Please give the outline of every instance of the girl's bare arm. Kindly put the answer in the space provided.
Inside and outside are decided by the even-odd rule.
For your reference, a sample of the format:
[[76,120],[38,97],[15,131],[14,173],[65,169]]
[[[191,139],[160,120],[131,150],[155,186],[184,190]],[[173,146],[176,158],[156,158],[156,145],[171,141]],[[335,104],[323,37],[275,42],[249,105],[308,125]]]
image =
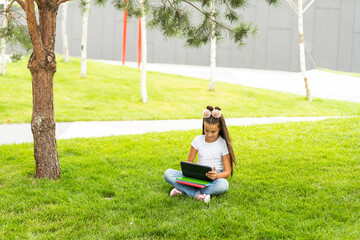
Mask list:
[[187,162],[189,162],[193,163],[196,157],[197,151],[192,145],[188,155]]

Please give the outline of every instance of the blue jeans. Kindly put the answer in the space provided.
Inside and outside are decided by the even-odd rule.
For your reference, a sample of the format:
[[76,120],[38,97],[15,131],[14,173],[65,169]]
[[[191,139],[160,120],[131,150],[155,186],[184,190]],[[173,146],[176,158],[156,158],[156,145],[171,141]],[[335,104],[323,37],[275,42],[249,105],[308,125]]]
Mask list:
[[208,187],[202,189],[178,183],[176,178],[181,177],[183,177],[182,173],[183,172],[172,169],[167,169],[164,175],[165,180],[175,188],[191,197],[195,197],[199,194],[217,195],[225,193],[228,189],[229,188],[229,184],[227,180],[223,178],[217,179],[212,182]]

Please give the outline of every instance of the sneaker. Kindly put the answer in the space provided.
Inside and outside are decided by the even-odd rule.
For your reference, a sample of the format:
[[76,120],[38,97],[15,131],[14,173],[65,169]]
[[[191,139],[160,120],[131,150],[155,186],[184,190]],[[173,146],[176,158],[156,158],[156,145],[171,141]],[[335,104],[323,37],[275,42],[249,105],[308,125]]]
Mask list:
[[173,188],[170,193],[170,197],[173,197],[177,195],[183,195],[183,193],[177,189],[175,188]]
[[211,199],[211,195],[204,194],[200,194],[195,197],[195,198],[199,200],[200,201],[202,201],[206,203],[209,203]]

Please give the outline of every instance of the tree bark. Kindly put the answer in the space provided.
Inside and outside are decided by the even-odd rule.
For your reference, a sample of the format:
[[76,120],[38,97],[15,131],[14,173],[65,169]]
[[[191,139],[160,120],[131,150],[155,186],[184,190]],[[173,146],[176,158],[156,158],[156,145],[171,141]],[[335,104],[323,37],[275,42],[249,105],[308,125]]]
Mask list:
[[[213,22],[211,24],[211,33],[210,52],[210,71],[211,69],[210,77],[209,90],[214,90],[215,86],[215,78],[216,60],[216,41],[215,30],[216,24],[217,23]],[[211,18],[215,20],[215,15],[214,17],[215,11],[215,1],[213,0],[211,0]]]
[[[5,60],[6,54],[6,42],[5,38],[2,38],[1,41],[1,62],[2,60],[1,67],[1,74],[4,75],[6,74],[6,58]],[[7,13],[5,13],[4,16],[2,24],[2,28],[6,28],[7,26]],[[7,9],[7,0],[4,0],[4,5],[3,9]]]
[[62,12],[62,32],[63,48],[63,52],[64,56],[63,60],[64,62],[68,62],[69,56],[68,37],[67,36],[67,12],[68,4],[66,1],[63,5]]
[[[142,9],[143,13],[143,15],[140,19],[140,27],[139,31],[141,31],[141,79],[141,96],[143,103],[147,103],[148,99],[147,98],[146,79],[146,75],[147,55],[147,47],[146,40],[147,42],[146,33],[146,24],[145,13],[144,9]],[[140,4],[143,8],[143,0],[140,0]]]
[[312,99],[310,91],[308,84],[308,80],[306,72],[305,54],[304,39],[303,20],[303,0],[298,0],[298,7],[297,11],[298,15],[298,22],[299,42],[299,47],[300,63],[301,71],[304,79],[306,91],[306,94],[308,101],[312,102]]
[[87,65],[87,37],[88,23],[88,19],[90,8],[90,0],[87,0],[87,5],[85,6],[82,21],[82,32],[81,51],[81,77],[86,77]]
[[145,16],[144,14],[141,18],[141,25],[140,23],[141,29],[140,28],[141,34],[141,63],[142,61],[141,68],[141,94],[143,103],[147,103],[148,102],[147,91],[146,82],[147,84],[147,68],[146,70],[147,64],[147,45],[146,26],[146,21]]
[[56,18],[58,7],[56,1],[37,1],[39,17],[38,16],[39,25],[37,22],[33,1],[27,0],[24,6],[19,4],[24,8],[26,15],[29,31],[32,40],[33,52],[28,63],[28,68],[31,72],[32,78],[33,110],[31,126],[34,142],[34,154],[36,166],[35,178],[49,178],[56,179],[60,177],[60,166],[56,144],[55,129],[55,122],[53,98],[53,78],[56,71],[56,63],[54,50],[56,25]]
[[47,61],[45,61],[45,68],[38,63],[33,54],[30,58],[28,66],[32,74],[33,98],[33,113],[31,122],[31,126],[34,142],[34,155],[36,163],[36,169],[35,178],[51,178],[55,179],[60,177],[60,166],[56,144],[55,127],[55,122],[53,98],[53,78],[56,68],[55,55],[50,53],[47,57]]

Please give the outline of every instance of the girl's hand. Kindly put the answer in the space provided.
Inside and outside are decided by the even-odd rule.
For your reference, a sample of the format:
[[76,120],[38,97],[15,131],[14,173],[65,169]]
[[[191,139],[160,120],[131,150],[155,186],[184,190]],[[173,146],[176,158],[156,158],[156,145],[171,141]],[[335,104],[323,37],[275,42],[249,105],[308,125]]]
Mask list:
[[218,178],[218,174],[217,174],[215,166],[213,167],[213,171],[210,171],[206,173],[206,176],[211,179],[214,180],[216,180]]

